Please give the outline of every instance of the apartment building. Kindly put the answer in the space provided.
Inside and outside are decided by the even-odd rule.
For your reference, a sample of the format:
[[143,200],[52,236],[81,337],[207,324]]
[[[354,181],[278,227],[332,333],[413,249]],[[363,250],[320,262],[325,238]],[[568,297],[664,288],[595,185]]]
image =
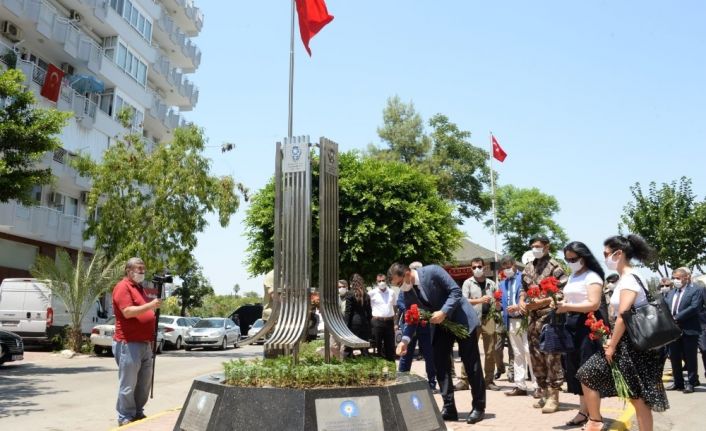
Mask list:
[[[38,254],[54,256],[58,247],[73,253],[79,248],[91,252],[94,246],[91,240],[85,241],[82,236],[87,221],[86,198],[91,182],[70,167],[70,159],[79,153],[87,153],[97,160],[117,137],[128,132],[117,120],[117,113],[128,107],[134,111],[132,131],[140,133],[148,146],[169,138],[173,129],[185,123],[180,112],[192,110],[198,101],[199,92],[190,77],[200,65],[201,52],[192,40],[203,28],[203,13],[189,0],[0,0],[0,69],[4,70],[16,56],[16,67],[24,73],[27,87],[34,91],[39,105],[74,113],[61,135],[62,148],[44,157],[40,165],[52,168],[56,181],[50,186],[37,186],[33,192],[38,205],[29,207],[14,202],[0,203],[0,279],[29,276],[28,270]],[[56,102],[39,94],[47,79],[47,72],[57,67],[63,74]]]

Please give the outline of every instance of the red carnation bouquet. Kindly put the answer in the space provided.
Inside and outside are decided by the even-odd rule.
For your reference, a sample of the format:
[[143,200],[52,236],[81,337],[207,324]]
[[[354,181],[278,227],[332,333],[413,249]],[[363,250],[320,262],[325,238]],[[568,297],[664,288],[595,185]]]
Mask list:
[[490,308],[488,314],[488,318],[492,318],[496,323],[502,323],[502,291],[499,289],[493,292],[493,300],[491,301]]
[[559,281],[556,277],[550,276],[540,281],[539,287],[542,293],[542,298],[551,297],[554,305],[555,307],[558,301],[557,297],[560,291],[559,286]]
[[[432,313],[425,310],[420,310],[417,304],[412,304],[409,309],[405,313],[404,318],[406,325],[417,325],[425,328],[429,323]],[[466,327],[456,322],[446,319],[438,325],[450,331],[457,339],[464,339],[469,337],[470,335]]]
[[[603,346],[607,345],[610,335],[610,328],[606,325],[602,319],[597,319],[594,312],[588,312],[585,325],[590,328],[589,339],[592,341],[598,341]],[[624,377],[618,368],[616,362],[612,361],[610,364],[611,372],[613,377],[616,390],[618,397],[627,400],[631,398],[632,394],[628,385]]]

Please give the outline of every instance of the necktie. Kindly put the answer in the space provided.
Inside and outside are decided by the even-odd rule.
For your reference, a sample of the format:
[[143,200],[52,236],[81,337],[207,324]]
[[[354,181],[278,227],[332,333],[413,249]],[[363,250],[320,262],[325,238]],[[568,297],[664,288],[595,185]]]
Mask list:
[[414,285],[413,288],[418,299],[423,306],[428,309],[429,307],[429,303],[426,301],[424,299],[421,294],[420,289],[418,285]]
[[682,293],[682,289],[678,289],[675,299],[672,312],[673,316],[676,316],[678,309],[680,297]]

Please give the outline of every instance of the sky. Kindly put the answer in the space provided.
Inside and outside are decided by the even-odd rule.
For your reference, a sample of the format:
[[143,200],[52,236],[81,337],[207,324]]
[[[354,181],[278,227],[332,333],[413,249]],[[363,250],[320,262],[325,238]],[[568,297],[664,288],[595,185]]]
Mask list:
[[[706,25],[706,1],[603,0],[526,2],[521,0],[486,2],[477,1],[327,0],[328,10],[336,18],[311,41],[312,57],[307,56],[296,30],[295,49],[294,135],[325,136],[339,143],[341,151],[383,144],[376,133],[387,98],[396,95],[413,105],[425,120],[441,112],[462,129],[470,131],[472,144],[489,150],[489,130],[493,132],[508,155],[503,164],[494,163],[499,183],[528,188],[535,187],[557,198],[562,208],[556,219],[571,240],[583,241],[600,254],[604,238],[617,233],[619,219],[634,183],[670,182],[688,175],[699,198],[706,196]],[[286,136],[289,60],[290,2],[270,0],[250,1],[196,0],[205,15],[204,29],[195,41],[203,52],[202,63],[193,78],[200,90],[198,106],[184,117],[205,128],[214,175],[231,175],[255,192],[273,175],[275,142]],[[200,236],[195,254],[218,294],[230,293],[237,282],[243,291],[261,291],[262,276],[250,278],[244,263],[247,245],[242,224],[248,204],[243,203],[226,228],[219,227],[216,216],[209,216],[209,225]],[[493,235],[476,220],[467,220],[461,228],[470,239],[492,250]],[[219,148],[224,141],[237,144],[233,151],[222,154]]]

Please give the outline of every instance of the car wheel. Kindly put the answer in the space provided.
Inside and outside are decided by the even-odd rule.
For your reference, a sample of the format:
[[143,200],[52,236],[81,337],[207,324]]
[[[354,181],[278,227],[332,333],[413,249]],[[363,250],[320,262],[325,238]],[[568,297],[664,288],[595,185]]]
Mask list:
[[187,351],[191,351],[192,349],[192,347],[190,347],[186,346],[185,349]]
[[238,343],[239,337],[236,337],[236,339],[233,344],[234,349],[235,348],[239,348],[239,341]]
[[227,345],[226,336],[224,336],[221,344],[219,349],[221,350],[225,350],[227,347]]
[[163,352],[164,346],[164,340],[161,340],[157,346],[156,352],[159,354],[161,354]]
[[175,344],[175,349],[177,350],[181,350],[182,346],[182,340],[181,336],[179,336],[176,341]]
[[104,348],[96,345],[93,348],[94,353],[98,356],[100,356],[104,354]]

